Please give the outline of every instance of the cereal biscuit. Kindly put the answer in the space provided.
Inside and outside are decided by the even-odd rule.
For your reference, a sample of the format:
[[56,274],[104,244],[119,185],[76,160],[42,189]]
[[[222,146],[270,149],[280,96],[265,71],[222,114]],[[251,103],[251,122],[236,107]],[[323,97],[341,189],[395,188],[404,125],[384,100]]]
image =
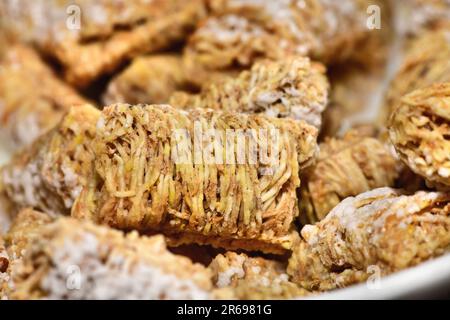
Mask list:
[[264,60],[257,63],[248,71],[244,71],[236,77],[230,77],[205,86],[198,95],[183,93],[176,93],[170,100],[171,105],[185,109],[196,108],[206,108],[222,110],[229,112],[259,113],[274,117],[303,120],[320,129],[321,124],[321,114],[325,109],[328,102],[329,85],[325,73],[325,69],[322,64],[311,62],[309,58],[297,57],[287,57],[283,60],[279,61]]
[[32,48],[22,45],[16,44],[10,46],[0,61],[0,131],[2,138],[15,150],[31,144],[41,135],[56,126],[63,116],[72,106],[86,104],[87,100],[82,97],[74,90],[56,76],[50,68],[46,65]]
[[380,188],[344,200],[329,213],[326,218],[315,225],[306,225],[301,232],[303,239],[297,245],[289,262],[287,271],[294,282],[309,290],[329,290],[364,281],[375,272],[382,276],[416,265],[424,261],[443,254],[447,251],[450,243],[450,194],[420,191],[412,195],[406,195],[398,190],[387,188]]
[[0,190],[19,208],[31,207],[53,215],[64,213],[69,213],[74,201],[81,191],[82,186],[86,183],[86,178],[91,169],[92,155],[88,145],[95,134],[96,122],[100,114],[99,110],[90,105],[81,105],[72,108],[63,118],[58,126],[43,136],[35,143],[14,156],[10,163],[0,169]]
[[[300,184],[299,171],[310,164],[316,151],[317,130],[305,122],[254,115],[248,115],[204,109],[195,109],[187,112],[167,106],[151,105],[134,106],[119,104],[105,108],[100,119],[94,144],[95,179],[84,189],[72,212],[74,216],[84,218],[125,230],[156,231],[168,236],[170,245],[188,243],[209,244],[230,249],[242,249],[281,253],[290,248],[296,233],[293,223],[298,214],[296,191]],[[272,156],[267,159],[251,157],[249,153],[239,157],[249,149],[238,146],[239,138],[224,133],[254,132],[244,136],[246,146],[258,146],[260,152],[267,151],[265,142],[269,142]],[[214,142],[205,137],[203,133],[215,130]],[[271,129],[266,135],[260,135],[261,129]],[[206,155],[205,150],[212,151]]]
[[337,205],[344,199],[376,188],[388,186],[393,187],[400,173],[401,165],[391,153],[388,147],[374,137],[361,135],[358,130],[349,131],[342,139],[329,138],[319,145],[320,151],[315,164],[306,170],[302,177],[302,187],[300,193],[300,220],[304,223],[313,223],[321,220]]
[[212,288],[210,272],[200,264],[194,264],[187,258],[171,254],[167,249],[162,236],[140,237],[135,231],[126,235],[122,232],[69,218],[61,218],[41,229],[40,234],[28,248],[14,276],[15,289],[9,297],[13,299],[176,299],[208,299]]
[[62,64],[67,81],[79,87],[84,87],[100,76],[112,72],[125,62],[142,53],[154,52],[165,48],[185,38],[205,14],[205,10],[203,0],[193,0],[189,1],[179,0],[135,0],[126,3],[126,10],[124,10],[124,3],[120,1],[101,1],[79,0],[74,1],[44,0],[5,0],[0,3],[0,13],[9,21],[5,25],[15,32],[18,38],[26,40],[37,45],[42,51],[55,58]]
[[416,173],[425,178],[431,185],[440,186],[444,188],[450,188],[450,83],[444,83],[442,84],[435,84],[425,88],[414,91],[404,96],[394,114],[392,115],[389,128],[390,138],[401,159]]

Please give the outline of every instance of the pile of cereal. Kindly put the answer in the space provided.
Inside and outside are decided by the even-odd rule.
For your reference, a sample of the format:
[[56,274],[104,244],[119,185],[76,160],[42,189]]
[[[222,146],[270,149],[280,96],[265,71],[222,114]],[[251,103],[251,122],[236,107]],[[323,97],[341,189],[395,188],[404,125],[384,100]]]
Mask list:
[[290,299],[307,297],[366,281],[375,267],[383,277],[448,253],[450,246],[450,3],[445,0],[197,0],[135,0],[126,2],[111,0],[5,0],[0,3],[0,153],[9,155],[0,168],[0,299]]

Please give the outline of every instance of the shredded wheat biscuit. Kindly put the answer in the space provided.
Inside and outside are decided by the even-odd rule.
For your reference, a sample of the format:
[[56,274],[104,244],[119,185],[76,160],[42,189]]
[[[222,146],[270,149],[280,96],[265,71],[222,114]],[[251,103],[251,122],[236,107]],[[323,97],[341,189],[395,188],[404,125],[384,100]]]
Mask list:
[[404,195],[401,191],[388,188],[380,188],[344,200],[329,213],[325,219],[315,225],[306,225],[301,232],[303,239],[298,243],[290,260],[287,270],[293,281],[310,290],[329,290],[364,281],[375,272],[381,276],[413,266],[447,252],[450,242],[450,194],[420,191],[412,195]]
[[[253,115],[247,115],[203,109],[195,109],[187,112],[167,106],[149,105],[134,106],[119,104],[105,108],[99,121],[97,133],[94,143],[94,158],[97,180],[93,179],[83,191],[71,214],[123,229],[136,229],[142,231],[159,231],[169,236],[170,244],[195,243],[206,243],[231,249],[241,248],[279,253],[289,249],[296,234],[293,223],[297,215],[296,190],[300,186],[299,171],[310,163],[316,151],[317,130],[304,122]],[[228,130],[236,133],[251,130],[269,129],[278,135],[273,141],[270,134],[270,151],[272,161],[264,161],[259,158],[252,163],[246,160],[241,163],[237,154],[247,150],[239,147],[235,137],[225,135]],[[264,139],[252,134],[245,137],[246,146],[252,144],[264,151]],[[199,127],[204,132],[215,129],[216,138],[212,143],[198,132]],[[212,158],[208,159],[203,150],[211,150]],[[173,159],[174,150],[182,157]],[[174,132],[183,133],[178,137]],[[194,150],[201,150],[200,155]]]
[[404,96],[395,112],[391,118],[389,131],[391,140],[402,160],[416,173],[424,177],[430,184],[440,186],[448,189],[450,186],[450,83],[444,83],[442,84],[435,84],[425,88],[414,91]]
[[[205,10],[203,0],[193,0],[189,1],[179,0],[136,0],[125,4],[120,2],[79,0],[74,1],[44,0],[5,0],[0,3],[0,12],[3,18],[8,19],[5,25],[15,33],[19,39],[24,39],[36,44],[43,51],[59,60],[65,70],[66,79],[71,83],[80,87],[87,85],[103,74],[112,72],[124,62],[136,56],[141,53],[152,52],[165,48],[186,37],[196,24],[205,14]],[[79,10],[69,11],[71,5],[78,6]]]
[[38,237],[29,245],[21,262],[16,268],[13,281],[15,288],[9,297],[13,299],[181,299],[209,299],[211,287],[211,275],[206,268],[198,264],[194,264],[187,258],[171,254],[167,249],[162,236],[139,237],[135,231],[126,235],[121,232],[87,222],[83,222],[68,218],[60,218],[55,222],[40,228]]
[[33,243],[40,234],[40,231],[42,227],[52,222],[52,218],[45,214],[29,209],[21,210],[14,219],[10,228],[6,235],[4,236],[3,251],[0,244],[0,265],[3,256],[3,264],[4,268],[0,270],[0,299],[9,299],[16,288],[14,280],[25,253],[29,245]]
[[298,57],[288,57],[281,61],[264,60],[257,63],[248,71],[243,71],[237,78],[232,77],[204,86],[199,94],[175,93],[170,100],[171,105],[185,109],[192,108],[207,108],[223,110],[230,112],[259,113],[275,117],[303,120],[320,129],[321,124],[321,115],[327,105],[329,85],[325,74],[325,68],[320,64],[312,62],[308,58]]
[[23,45],[16,44],[9,47],[5,54],[0,60],[0,131],[3,137],[15,150],[31,144],[42,134],[53,128],[60,120],[70,107],[87,103],[87,101],[57,77],[32,49]]
[[324,62],[336,62],[345,60],[355,53],[360,45],[370,33],[366,25],[367,15],[366,10],[373,1],[359,0],[332,1],[328,0],[310,0],[306,1],[286,0],[273,1],[269,0],[254,1],[242,0],[214,0],[209,2],[212,14],[207,18],[190,38],[184,54],[188,72],[193,80],[201,83],[208,79],[208,74],[220,71],[229,71],[238,68],[247,68],[260,58],[281,59],[285,56],[294,54],[307,55]]
[[399,175],[401,167],[394,156],[392,156],[388,147],[376,139],[369,136],[360,135],[360,131],[350,131],[341,139],[329,138],[320,144],[320,151],[315,164],[306,170],[302,176],[302,187],[300,193],[300,220],[304,223],[314,223],[321,220],[337,205],[345,198],[359,194],[380,187],[393,187]]
[[92,156],[88,145],[95,134],[95,127],[100,111],[90,105],[82,105],[72,108],[63,118],[58,126],[43,136],[32,146],[15,155],[10,163],[0,169],[0,189],[17,207],[22,208],[31,207],[55,215],[63,213],[69,213],[74,201],[79,194],[87,176],[91,168]]
[[450,31],[444,29],[438,31],[426,32],[419,37],[411,41],[407,47],[403,61],[392,82],[386,95],[384,108],[381,117],[385,124],[392,115],[400,103],[403,96],[415,90],[424,88],[436,83],[450,82]]

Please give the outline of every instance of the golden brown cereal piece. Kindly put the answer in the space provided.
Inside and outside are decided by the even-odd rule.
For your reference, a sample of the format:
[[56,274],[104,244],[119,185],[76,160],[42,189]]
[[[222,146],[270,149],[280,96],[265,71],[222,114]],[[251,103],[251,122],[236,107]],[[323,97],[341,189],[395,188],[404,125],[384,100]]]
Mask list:
[[200,87],[205,84],[208,84],[210,80],[218,77],[222,74],[227,74],[236,72],[243,68],[250,68],[254,62],[263,58],[275,60],[279,60],[287,55],[295,54],[295,49],[286,42],[287,46],[275,45],[282,41],[279,37],[267,31],[256,23],[250,21],[243,16],[233,15],[225,15],[216,17],[212,16],[205,20],[190,38],[188,44],[185,48],[183,54],[183,64],[188,82],[192,85]]
[[11,162],[3,167],[0,171],[0,184],[2,192],[6,194],[13,203],[20,208],[30,207],[38,209],[50,214],[68,213],[75,199],[79,194],[86,181],[87,174],[91,169],[92,156],[88,146],[95,133],[96,122],[100,114],[99,110],[90,105],[83,105],[72,108],[63,118],[58,126],[42,137],[31,147],[23,150],[13,158]]
[[53,218],[46,214],[28,208],[20,211],[13,220],[10,228],[4,238],[7,249],[10,256],[16,259],[21,258],[27,248],[39,235],[40,229],[44,226],[52,222]]
[[168,236],[171,245],[187,243],[208,244],[229,249],[242,249],[281,253],[290,248],[296,233],[293,223],[298,213],[296,191],[300,184],[299,171],[310,163],[316,151],[317,130],[304,122],[287,119],[279,119],[257,115],[248,115],[204,109],[195,109],[188,112],[167,106],[149,105],[134,106],[117,104],[105,108],[100,119],[94,146],[95,169],[99,181],[93,181],[83,192],[72,213],[75,217],[82,217],[122,229],[135,229],[143,232],[158,231]]
[[3,17],[8,18],[8,26],[16,32],[21,39],[26,39],[36,44],[42,50],[60,61],[66,72],[66,79],[71,83],[78,86],[85,86],[103,74],[112,72],[124,62],[141,53],[152,52],[165,48],[187,36],[189,32],[205,14],[203,0],[193,0],[189,1],[179,0],[154,0],[150,1],[136,0],[131,3],[123,3],[107,1],[99,1],[79,0],[75,1],[43,0],[30,1],[22,0],[5,0],[0,5],[0,11]]
[[279,61],[264,60],[257,63],[248,71],[244,71],[236,78],[230,78],[204,86],[198,96],[185,93],[176,93],[170,100],[171,105],[187,109],[192,108],[208,108],[228,111],[229,112],[260,113],[270,116],[281,118],[290,118],[298,120],[303,120],[318,128],[321,124],[321,114],[327,105],[329,84],[325,75],[325,68],[320,64],[311,62],[309,58],[297,57],[287,57],[283,60]]
[[0,299],[9,298],[15,288],[14,278],[19,268],[26,250],[39,236],[42,227],[52,222],[52,218],[45,214],[29,209],[24,209],[15,217],[10,229],[3,239],[0,236],[0,242],[4,239],[3,246],[0,243],[0,265],[3,256],[3,266],[7,268],[0,269]]
[[293,281],[310,290],[328,290],[367,280],[372,275],[383,276],[418,264],[426,260],[440,255],[447,251],[450,244],[450,194],[420,191],[413,195],[405,195],[400,191],[388,188],[380,188],[344,200],[330,212],[326,218],[317,224],[305,226],[301,232],[303,239],[294,250],[287,270]]
[[422,176],[429,182],[434,185],[441,185],[446,188],[450,188],[450,83],[444,83],[442,84],[435,84],[425,88],[414,91],[406,95],[402,98],[399,106],[391,118],[389,131],[391,140],[402,160],[416,173]]
[[[156,1],[155,5],[148,5],[153,1],[143,0],[129,0],[125,2],[121,1],[102,0],[94,1],[89,0],[61,1],[56,0],[40,1],[33,1],[33,3],[27,3],[26,6],[24,1],[15,1],[5,0],[0,8],[4,14],[9,13],[12,17],[5,17],[6,21],[9,19],[25,19],[19,22],[26,22],[33,23],[33,28],[27,31],[28,37],[39,37],[43,40],[47,37],[55,37],[60,39],[64,37],[75,37],[81,40],[86,41],[98,38],[105,38],[114,33],[117,29],[131,28],[156,14],[156,5],[163,3]],[[51,30],[57,26],[62,26],[69,30],[72,23],[73,25],[73,34],[67,30]],[[46,14],[47,21],[38,20]],[[79,28],[75,25],[78,17],[80,21]],[[42,34],[45,32],[50,32],[50,34]],[[66,19],[72,17],[75,19]]]
[[66,84],[59,79],[31,48],[21,45],[11,45],[0,61],[0,132],[5,140],[15,149],[31,144],[42,134],[55,126],[71,106],[83,104],[88,102]]
[[111,35],[119,28],[131,28],[138,24],[140,24],[158,14],[156,5],[161,5],[162,1],[148,0],[129,0],[125,2],[121,1],[100,0],[94,2],[90,0],[75,0],[73,3],[77,4],[81,10],[81,27],[79,31],[79,36],[81,40],[88,41],[97,38],[105,38]]
[[305,170],[302,180],[300,211],[300,218],[303,223],[313,223],[321,220],[338,204],[345,198],[356,195],[377,188],[387,186],[393,187],[400,170],[399,164],[386,146],[377,139],[367,136],[363,136],[357,131],[350,131],[341,139],[329,138],[320,144],[320,151],[315,165]]
[[290,281],[286,272],[286,267],[283,263],[259,257],[250,257],[244,253],[239,254],[234,252],[227,252],[224,254],[220,254],[214,258],[209,267],[213,275],[213,283],[218,289],[214,291],[216,298],[222,299],[242,299],[246,300],[253,299],[259,300],[264,299],[287,299],[301,297],[309,294],[308,292]]
[[177,90],[181,90],[185,85],[185,79],[181,59],[178,55],[164,54],[166,55],[155,55],[140,57],[133,60],[132,64],[110,82],[107,91],[103,97],[103,101],[105,105],[116,103],[127,103],[131,104],[148,103],[167,103],[171,95]]
[[450,82],[450,31],[440,30],[442,31],[436,31],[424,33],[418,38],[412,41],[407,49],[403,62],[400,68],[390,86],[386,98],[385,107],[382,116],[385,124],[400,102],[403,96],[415,90],[424,88],[436,83]]
[[68,218],[61,218],[53,223],[42,228],[39,236],[29,246],[14,276],[15,289],[11,295],[11,299],[37,299],[41,298],[58,299],[205,299],[209,297],[209,292],[212,288],[210,271],[198,264],[194,264],[187,258],[171,254],[167,249],[163,236],[141,237],[135,232],[127,234],[87,222],[83,222]]
[[196,73],[192,73],[192,79],[199,81],[203,80],[201,69],[205,73],[251,67],[253,63],[261,58],[280,59],[287,55],[295,54],[308,55],[325,62],[335,62],[347,59],[354,53],[359,44],[367,35],[369,31],[366,25],[367,15],[366,10],[373,1],[361,0],[347,0],[338,2],[326,0],[311,0],[299,2],[294,0],[282,0],[278,1],[266,0],[259,1],[225,0],[209,0],[211,14],[190,38],[185,53],[188,65],[195,66],[192,70],[200,74],[199,78],[195,78]]

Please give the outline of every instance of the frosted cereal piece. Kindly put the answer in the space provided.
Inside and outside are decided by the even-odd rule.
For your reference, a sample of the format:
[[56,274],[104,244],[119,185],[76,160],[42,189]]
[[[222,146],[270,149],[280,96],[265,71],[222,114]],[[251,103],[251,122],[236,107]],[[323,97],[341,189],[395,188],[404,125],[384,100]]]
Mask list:
[[20,39],[29,41],[36,45],[47,54],[56,58],[64,67],[66,79],[71,83],[80,87],[87,85],[100,76],[111,72],[115,70],[126,61],[142,53],[151,52],[166,48],[186,37],[205,13],[204,0],[193,0],[189,1],[179,0],[137,0],[124,2],[120,1],[101,1],[79,0],[74,1],[44,0],[29,1],[25,0],[5,0],[0,3],[0,12],[5,21],[5,26]]
[[101,112],[89,104],[71,108],[63,118],[58,126],[40,138],[36,143],[17,154],[11,162],[0,169],[1,191],[19,208],[32,207],[53,215],[64,213],[69,213],[74,201],[78,196],[86,180],[87,173],[91,170],[92,156],[88,146],[95,133],[96,123]]
[[[346,0],[342,1],[318,0],[307,1],[287,0],[274,1],[270,0],[255,1],[239,0],[214,0],[209,2],[211,13],[191,37],[185,50],[185,55],[189,65],[194,67],[190,73],[192,80],[200,82],[209,77],[202,77],[202,69],[206,75],[211,72],[228,70],[250,67],[253,63],[262,58],[268,58],[277,60],[292,54],[307,55],[326,63],[343,61],[351,57],[370,34],[366,24],[367,20],[367,8],[375,2],[366,0]],[[199,78],[195,78],[199,74]]]
[[433,84],[450,82],[450,31],[444,30],[422,33],[421,36],[411,41],[406,50],[403,61],[392,82],[386,95],[385,107],[382,111],[382,118],[385,124],[401,102],[403,96],[415,90],[425,88]]
[[378,140],[369,136],[365,136],[356,130],[351,130],[342,139],[329,138],[320,144],[320,151],[315,164],[311,167],[306,169],[302,177],[302,183],[300,202],[300,218],[303,223],[313,223],[321,220],[337,205],[344,199],[377,188],[386,186],[393,187],[399,175],[401,166],[385,145]]
[[296,53],[310,55],[323,60],[336,62],[349,55],[356,44],[367,32],[366,21],[367,15],[366,11],[369,4],[374,4],[364,0],[346,0],[339,3],[327,0],[317,0],[300,2],[293,0],[272,1],[268,0],[257,1],[237,0],[212,0],[210,4],[213,15],[233,14],[245,17],[259,25],[277,36],[282,40],[281,45],[285,47],[294,47]]
[[294,249],[287,270],[293,282],[311,290],[328,290],[364,281],[374,274],[382,276],[416,265],[424,261],[443,254],[447,251],[450,243],[450,197],[448,193],[427,192],[421,191],[408,196],[398,190],[387,188],[380,188],[344,200],[329,213],[326,218],[315,225],[307,225],[301,230],[302,239]]
[[135,58],[130,66],[112,80],[109,84],[106,92],[103,97],[103,101],[105,105],[116,103],[128,103],[132,104],[147,103],[167,103],[173,92],[183,89],[186,83],[180,56],[174,55],[167,54],[163,55],[153,55]]
[[234,252],[227,252],[224,254],[220,254],[214,258],[209,267],[213,275],[213,283],[217,288],[214,292],[216,298],[223,299],[241,299],[246,300],[253,299],[257,300],[266,299],[286,299],[302,297],[308,295],[308,291],[289,281],[289,277],[286,273],[286,267],[283,263],[259,257],[250,257],[244,253],[239,254]]
[[[34,3],[26,4],[30,12],[22,12],[25,10],[20,10],[22,5],[25,5],[25,1],[17,0],[13,1],[7,0],[2,5],[2,13],[10,13],[13,15],[9,19],[17,18],[25,20],[21,23],[27,22],[34,23],[34,30],[28,30],[29,37],[35,37],[39,40],[47,40],[46,37],[55,37],[57,41],[62,41],[69,37],[78,38],[85,41],[94,39],[107,37],[114,33],[117,28],[130,28],[156,14],[156,5],[162,3],[161,1],[147,0],[130,0],[126,2],[105,0],[93,1],[88,0],[62,1],[48,0],[50,1],[34,1]],[[62,22],[66,22],[60,19],[72,17],[74,18],[67,20],[67,29],[73,25],[72,32],[68,32],[68,30],[56,30],[56,26],[60,26]],[[45,9],[49,10],[47,16],[45,16]],[[78,29],[76,22],[80,24]],[[75,4],[75,8],[70,6]]]
[[448,131],[448,86],[450,70],[450,32],[442,28],[442,30],[424,33],[412,41],[407,51],[402,65],[392,83],[386,98],[386,105],[384,109],[384,117],[390,128],[390,138],[401,158],[413,171],[426,179],[429,184],[447,188],[449,184],[446,168],[450,165],[447,157],[448,141],[446,131]]
[[42,228],[40,234],[28,248],[14,277],[15,288],[10,297],[14,299],[176,299],[208,299],[212,288],[209,270],[198,264],[194,264],[187,258],[174,255],[167,251],[163,236],[140,237],[135,231],[126,235],[122,232],[69,218],[62,218]]
[[11,45],[0,59],[0,133],[4,141],[14,150],[31,144],[42,134],[56,126],[64,114],[68,111],[71,106],[84,104],[88,102],[57,77],[41,59],[33,49],[22,45]]
[[230,112],[259,113],[274,117],[302,120],[320,129],[321,124],[321,115],[327,105],[329,85],[325,74],[325,68],[320,64],[311,62],[309,58],[297,57],[288,57],[279,61],[264,60],[257,63],[248,71],[243,71],[238,77],[232,77],[204,86],[199,95],[192,95],[184,93],[176,93],[169,102],[174,106],[184,108],[207,108],[225,110]]
[[52,217],[44,213],[32,210],[30,208],[21,210],[13,220],[10,228],[4,237],[5,243],[10,256],[15,259],[21,258],[29,245],[39,236],[40,229],[53,221]]
[[228,73],[237,72],[233,69],[249,68],[257,59],[266,58],[274,60],[279,60],[287,55],[296,53],[293,47],[289,46],[289,42],[284,41],[255,23],[242,16],[236,15],[224,15],[216,17],[212,16],[205,20],[190,38],[186,47],[183,52],[183,67],[185,70],[187,79],[190,84],[200,87],[205,84],[224,73]]
[[[0,242],[4,240],[3,245],[0,243],[0,299],[9,299],[15,288],[14,278],[22,263],[22,259],[27,249],[39,236],[42,227],[52,222],[52,218],[45,214],[29,209],[21,210],[14,219],[8,232],[2,239],[0,236]],[[2,266],[2,259],[3,261],[3,269]]]
[[[104,108],[94,142],[94,162],[97,179],[84,189],[72,212],[74,216],[91,220],[125,230],[134,229],[144,232],[161,232],[167,236],[171,245],[187,243],[207,244],[230,249],[242,249],[281,253],[290,248],[296,236],[294,221],[298,214],[296,191],[300,184],[299,171],[310,164],[316,151],[317,130],[305,122],[206,109],[195,109],[187,112],[164,105],[142,105],[134,106],[119,104]],[[215,137],[212,141],[211,130]]]
[[401,159],[416,173],[425,178],[431,185],[440,186],[447,189],[450,188],[450,81],[449,83],[435,84],[425,88],[414,91],[404,96],[401,100],[399,105],[391,118],[389,129],[390,138]]

